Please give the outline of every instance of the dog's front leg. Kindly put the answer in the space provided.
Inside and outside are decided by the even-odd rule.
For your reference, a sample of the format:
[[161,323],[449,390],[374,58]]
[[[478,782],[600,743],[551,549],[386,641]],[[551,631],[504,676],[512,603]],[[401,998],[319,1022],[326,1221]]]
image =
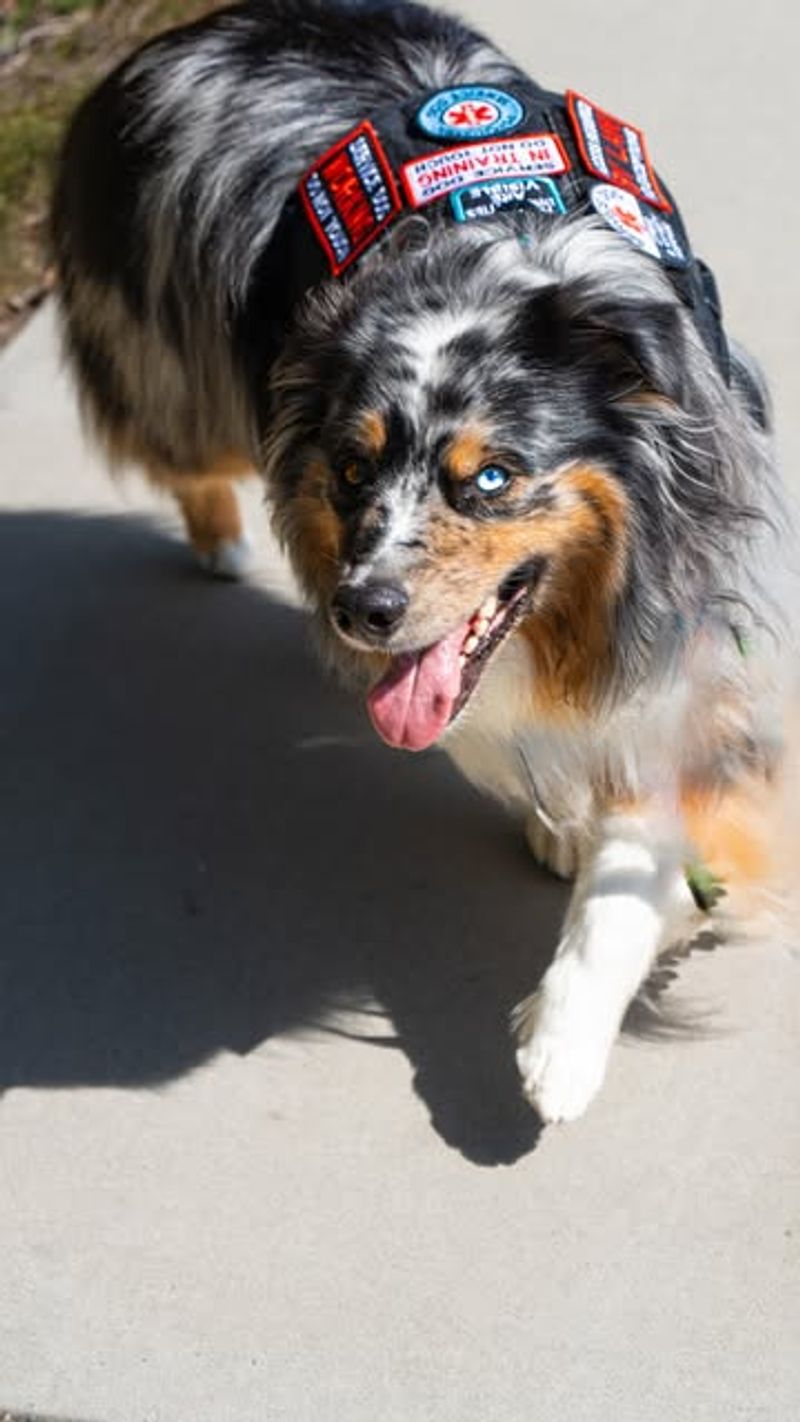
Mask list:
[[559,946],[537,992],[520,1004],[515,1013],[515,1028],[519,1044],[517,1058],[527,1096],[545,1122],[567,1121],[580,1116],[602,1083],[609,1054],[627,1006],[646,975],[656,955],[691,912],[693,902],[684,878],[683,837],[678,823],[655,808],[645,807],[632,811],[607,813],[600,822],[593,843],[581,866]]

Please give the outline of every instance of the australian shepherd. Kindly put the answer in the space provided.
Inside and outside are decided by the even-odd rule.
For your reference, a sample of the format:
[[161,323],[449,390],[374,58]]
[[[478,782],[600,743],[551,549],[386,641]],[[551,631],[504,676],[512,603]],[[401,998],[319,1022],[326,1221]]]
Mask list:
[[88,423],[114,463],[134,461],[177,498],[196,552],[215,572],[237,574],[247,556],[235,480],[256,468],[265,479],[276,528],[307,598],[326,659],[363,696],[376,732],[391,746],[416,751],[440,744],[466,776],[523,815],[534,856],[576,886],[552,964],[513,1017],[523,1090],[545,1122],[575,1119],[598,1090],[624,1011],[662,949],[685,937],[736,871],[761,872],[757,800],[779,763],[780,604],[774,575],[785,535],[764,381],[752,360],[725,335],[713,275],[694,253],[676,201],[653,166],[642,131],[581,94],[545,91],[482,36],[453,18],[414,4],[350,0],[249,0],[155,39],[131,57],[79,109],[63,147],[52,220],[65,347]]

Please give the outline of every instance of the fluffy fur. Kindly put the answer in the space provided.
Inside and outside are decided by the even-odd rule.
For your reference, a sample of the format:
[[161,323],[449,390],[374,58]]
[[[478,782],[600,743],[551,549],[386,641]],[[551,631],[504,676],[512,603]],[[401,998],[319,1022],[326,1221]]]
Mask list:
[[[462,648],[463,692],[440,739],[465,774],[527,816],[536,857],[578,880],[555,962],[516,1016],[519,1065],[528,1096],[547,1121],[576,1117],[597,1089],[624,1010],[659,950],[686,932],[694,905],[685,881],[685,862],[700,853],[714,865],[714,826],[770,778],[779,760],[777,610],[771,573],[783,521],[761,376],[738,347],[727,386],[662,267],[590,217],[543,221],[532,214],[466,226],[409,218],[342,281],[327,281],[309,295],[285,333],[272,321],[266,248],[285,201],[303,171],[327,146],[388,99],[466,82],[514,83],[520,72],[482,38],[454,20],[416,6],[253,0],[150,43],[109,79],[79,111],[65,146],[52,219],[66,343],[87,418],[113,460],[136,460],[179,497],[197,551],[226,571],[242,541],[230,482],[250,463],[265,473],[278,530],[313,609],[327,659],[371,697],[424,650],[462,632],[466,647],[478,613],[497,597],[505,623],[475,659]],[[509,482],[490,499],[475,484],[482,470],[501,465]],[[377,585],[385,602],[365,615],[363,602]],[[737,820],[745,840],[753,819],[746,807]],[[692,844],[691,829],[702,822],[708,843]]]

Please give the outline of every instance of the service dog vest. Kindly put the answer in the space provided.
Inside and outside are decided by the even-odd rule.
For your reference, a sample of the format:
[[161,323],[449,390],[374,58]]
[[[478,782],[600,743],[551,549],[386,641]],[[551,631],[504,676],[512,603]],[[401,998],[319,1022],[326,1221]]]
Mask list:
[[676,202],[651,163],[643,133],[571,90],[565,95],[548,92],[529,80],[511,86],[467,85],[440,90],[379,110],[347,133],[315,161],[285,205],[265,257],[276,348],[299,299],[328,276],[343,277],[399,218],[418,212],[435,219],[463,223],[488,220],[504,213],[530,211],[546,219],[593,212],[622,239],[662,265],[727,382],[729,378],[729,356],[715,280],[709,267],[694,255]]

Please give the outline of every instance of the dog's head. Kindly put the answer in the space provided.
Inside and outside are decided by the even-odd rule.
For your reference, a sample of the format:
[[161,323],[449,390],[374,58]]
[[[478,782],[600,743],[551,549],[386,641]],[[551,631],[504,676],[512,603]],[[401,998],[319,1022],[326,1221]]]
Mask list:
[[274,411],[264,451],[279,529],[337,660],[363,675],[374,724],[389,743],[418,749],[433,743],[455,719],[512,635],[524,640],[536,665],[537,697],[551,708],[587,706],[605,691],[624,657],[622,609],[646,588],[647,617],[690,557],[695,578],[697,559],[685,539],[699,502],[722,493],[712,459],[697,475],[667,454],[667,427],[685,430],[699,389],[721,383],[661,269],[592,224],[572,224],[529,247],[515,232],[441,234],[418,250],[413,243],[379,255],[347,284],[312,299],[273,380]]

